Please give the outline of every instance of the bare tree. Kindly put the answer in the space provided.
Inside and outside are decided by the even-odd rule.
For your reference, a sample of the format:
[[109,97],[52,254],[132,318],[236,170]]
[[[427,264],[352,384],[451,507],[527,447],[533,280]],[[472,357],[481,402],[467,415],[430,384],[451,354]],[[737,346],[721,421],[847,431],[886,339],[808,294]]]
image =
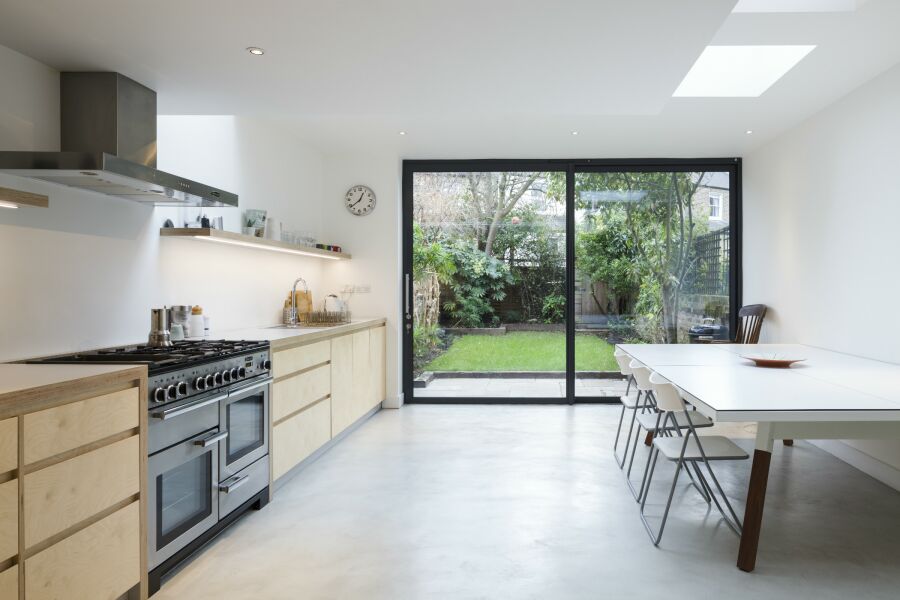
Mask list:
[[493,246],[499,228],[503,221],[512,211],[524,195],[532,188],[542,173],[486,172],[471,172],[466,174],[468,185],[468,191],[475,216],[475,232],[478,243],[487,256],[493,256]]

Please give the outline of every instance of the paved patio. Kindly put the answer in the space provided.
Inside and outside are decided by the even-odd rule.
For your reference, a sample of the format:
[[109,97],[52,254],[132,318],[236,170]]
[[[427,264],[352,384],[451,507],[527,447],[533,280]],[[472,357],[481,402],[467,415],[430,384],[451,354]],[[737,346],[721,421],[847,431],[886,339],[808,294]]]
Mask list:
[[[414,396],[418,398],[453,397],[496,397],[523,398],[546,397],[565,397],[565,381],[564,377],[554,378],[451,378],[435,377],[426,388],[414,388]],[[592,378],[578,379],[576,381],[576,396],[596,396],[617,398],[624,393],[626,386],[625,380]]]

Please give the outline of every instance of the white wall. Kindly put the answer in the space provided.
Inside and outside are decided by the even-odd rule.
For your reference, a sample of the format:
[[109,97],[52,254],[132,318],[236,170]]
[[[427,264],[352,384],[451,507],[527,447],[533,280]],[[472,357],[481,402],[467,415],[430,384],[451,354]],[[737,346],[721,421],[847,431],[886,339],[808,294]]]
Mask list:
[[[401,162],[394,152],[374,152],[351,154],[333,154],[325,156],[323,208],[325,238],[342,245],[353,254],[353,259],[329,266],[326,276],[326,289],[340,289],[347,285],[371,285],[371,293],[356,294],[350,299],[353,315],[387,317],[387,398],[386,407],[397,406],[401,377],[400,348],[400,305],[401,201],[400,196]],[[369,216],[359,217],[349,214],[342,201],[347,190],[358,183],[369,186],[376,194],[376,208]]]
[[[897,275],[900,262],[900,188],[894,183],[900,158],[900,66],[895,67],[744,159],[744,301],[766,303],[770,308],[763,336],[769,342],[800,342],[900,364],[900,321],[897,317],[900,281]],[[825,443],[825,447],[900,490],[900,441]]]
[[[273,324],[280,319],[281,304],[294,278],[304,276],[319,296],[325,294],[323,260],[185,240],[160,239],[158,230],[165,218],[194,217],[197,210],[155,208],[26,179],[0,174],[0,185],[50,195],[50,209],[0,210],[0,361],[146,340],[149,326],[149,308],[166,304],[200,304],[211,317],[214,329]],[[159,167],[239,193],[242,208],[265,208],[292,227],[322,234],[322,156],[310,147],[266,120],[225,117],[161,117],[159,121]],[[54,70],[0,46],[0,150],[58,149],[58,75]],[[209,215],[223,214],[232,230],[238,227],[239,212],[234,209],[209,209]]]

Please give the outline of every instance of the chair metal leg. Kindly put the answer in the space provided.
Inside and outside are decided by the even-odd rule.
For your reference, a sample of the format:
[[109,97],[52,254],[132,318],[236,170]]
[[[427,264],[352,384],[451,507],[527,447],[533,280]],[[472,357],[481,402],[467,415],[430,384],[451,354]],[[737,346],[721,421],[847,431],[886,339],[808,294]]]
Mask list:
[[684,449],[682,449],[682,454],[677,463],[676,470],[670,490],[658,532],[654,533],[652,527],[646,517],[645,510],[646,501],[649,494],[649,481],[648,484],[648,489],[641,503],[640,515],[643,523],[655,547],[658,546],[661,540],[673,499],[674,494],[682,467],[684,463],[683,457],[684,453]]
[[615,447],[614,448],[614,457],[620,469],[623,468],[628,454],[628,447],[630,443],[633,430],[636,419],[638,407],[640,404],[641,393],[639,389],[635,407],[632,411],[632,415],[628,435],[625,442],[624,449],[625,451],[620,460]]

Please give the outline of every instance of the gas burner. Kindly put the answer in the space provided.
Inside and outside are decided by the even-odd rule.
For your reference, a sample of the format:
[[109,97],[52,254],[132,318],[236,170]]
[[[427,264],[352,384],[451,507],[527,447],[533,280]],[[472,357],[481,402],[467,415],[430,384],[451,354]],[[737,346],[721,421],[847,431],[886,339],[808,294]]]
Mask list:
[[170,370],[218,360],[223,360],[234,356],[268,349],[268,342],[240,340],[187,340],[174,342],[170,347],[157,347],[141,344],[116,347],[34,360],[29,362],[42,363],[83,363],[146,364],[150,375]]

